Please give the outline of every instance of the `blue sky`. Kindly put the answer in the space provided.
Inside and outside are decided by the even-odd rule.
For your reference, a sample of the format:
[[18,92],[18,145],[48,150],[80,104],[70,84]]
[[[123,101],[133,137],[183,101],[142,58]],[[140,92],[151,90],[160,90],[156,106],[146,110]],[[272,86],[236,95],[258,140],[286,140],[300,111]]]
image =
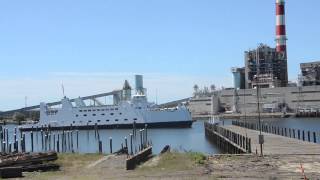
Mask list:
[[[58,100],[61,96],[60,83],[64,83],[67,95],[71,97],[87,95],[111,90],[120,87],[125,79],[133,80],[134,73],[144,74],[150,100],[154,100],[157,92],[159,103],[192,95],[192,85],[196,83],[201,86],[213,84],[228,86],[232,85],[230,67],[243,65],[243,51],[254,48],[260,43],[265,43],[271,46],[275,46],[275,0],[232,0],[228,1],[206,0],[99,0],[92,1],[76,0],[58,0],[52,1],[34,0],[22,1],[2,0],[0,4],[0,102],[0,110],[23,107],[24,103],[24,97],[28,96],[28,104],[37,104],[41,101],[47,101]],[[299,71],[299,63],[316,60],[320,60],[319,44],[320,40],[320,14],[318,10],[320,6],[320,0],[307,0],[305,1],[288,1],[286,5],[287,17],[289,80],[295,80]]]

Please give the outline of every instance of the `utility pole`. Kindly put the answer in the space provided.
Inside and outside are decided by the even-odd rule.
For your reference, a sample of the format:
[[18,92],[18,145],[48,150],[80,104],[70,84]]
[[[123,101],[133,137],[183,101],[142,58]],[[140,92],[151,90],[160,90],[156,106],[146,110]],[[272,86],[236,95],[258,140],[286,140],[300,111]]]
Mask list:
[[261,122],[260,105],[260,95],[259,78],[260,70],[259,53],[259,46],[256,51],[256,61],[257,59],[256,66],[257,70],[256,79],[257,101],[258,120],[259,130],[259,137],[260,151],[261,156],[263,156],[263,148],[264,138],[262,134]]

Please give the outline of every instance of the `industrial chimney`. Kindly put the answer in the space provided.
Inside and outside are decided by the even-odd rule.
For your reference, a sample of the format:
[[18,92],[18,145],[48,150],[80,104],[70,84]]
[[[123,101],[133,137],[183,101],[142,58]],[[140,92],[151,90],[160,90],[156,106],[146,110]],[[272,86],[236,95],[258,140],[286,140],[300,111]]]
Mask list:
[[285,16],[285,0],[276,0],[276,51],[285,54],[285,56],[287,55],[286,44],[287,37],[286,36]]

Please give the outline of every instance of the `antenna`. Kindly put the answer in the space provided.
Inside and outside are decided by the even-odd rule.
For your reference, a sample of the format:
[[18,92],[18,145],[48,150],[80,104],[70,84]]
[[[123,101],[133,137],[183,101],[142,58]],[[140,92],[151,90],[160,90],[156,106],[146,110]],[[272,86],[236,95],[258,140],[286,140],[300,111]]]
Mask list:
[[62,88],[63,97],[65,97],[65,94],[64,87],[63,83],[61,84]]
[[25,96],[25,109],[27,106],[27,96]]
[[156,87],[156,104],[158,104],[158,91]]

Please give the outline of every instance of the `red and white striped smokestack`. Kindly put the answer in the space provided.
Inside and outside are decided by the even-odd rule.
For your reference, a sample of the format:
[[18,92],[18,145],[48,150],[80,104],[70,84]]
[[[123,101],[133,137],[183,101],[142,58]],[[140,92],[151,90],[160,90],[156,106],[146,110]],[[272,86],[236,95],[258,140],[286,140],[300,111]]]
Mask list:
[[285,0],[276,0],[276,48],[277,52],[283,52],[286,56],[286,41],[287,39],[286,34],[285,17]]

